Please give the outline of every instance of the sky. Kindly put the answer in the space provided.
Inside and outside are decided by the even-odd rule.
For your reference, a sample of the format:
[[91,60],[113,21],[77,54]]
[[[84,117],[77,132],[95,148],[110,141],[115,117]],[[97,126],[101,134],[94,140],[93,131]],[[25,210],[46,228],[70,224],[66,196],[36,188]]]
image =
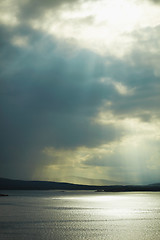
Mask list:
[[29,180],[44,180],[88,184],[106,185],[119,184],[144,184],[160,182],[160,51],[160,0],[45,0],[1,0],[0,5],[0,132],[0,177]]

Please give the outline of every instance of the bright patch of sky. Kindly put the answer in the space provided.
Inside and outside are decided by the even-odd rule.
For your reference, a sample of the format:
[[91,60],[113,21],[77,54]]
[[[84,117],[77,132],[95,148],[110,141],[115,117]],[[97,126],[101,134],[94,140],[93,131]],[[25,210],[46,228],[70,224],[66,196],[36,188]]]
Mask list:
[[117,57],[121,57],[129,52],[133,50],[135,42],[135,32],[142,31],[146,28],[154,27],[160,24],[160,8],[154,5],[147,1],[123,0],[112,0],[114,1],[106,0],[99,1],[91,1],[81,2],[74,8],[69,9],[65,6],[59,11],[56,13],[52,10],[47,11],[43,17],[41,21],[37,20],[37,19],[32,22],[33,26],[34,27],[50,33],[59,38],[63,38],[69,41],[74,42],[82,47],[84,47],[103,55],[108,54],[113,55]]

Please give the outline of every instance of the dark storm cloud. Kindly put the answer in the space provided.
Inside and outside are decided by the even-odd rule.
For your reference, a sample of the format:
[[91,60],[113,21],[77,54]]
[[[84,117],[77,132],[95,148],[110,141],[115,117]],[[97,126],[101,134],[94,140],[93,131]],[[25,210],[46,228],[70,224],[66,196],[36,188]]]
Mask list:
[[10,172],[14,175],[21,172],[23,176],[30,174],[39,166],[48,163],[43,161],[43,156],[40,154],[44,147],[53,146],[57,148],[73,148],[81,146],[94,147],[108,142],[113,141],[121,136],[111,124],[107,126],[102,126],[92,123],[92,119],[96,116],[100,107],[104,100],[109,99],[116,93],[112,87],[101,85],[97,80],[105,71],[103,59],[87,51],[80,51],[73,56],[58,50],[60,44],[48,36],[41,35],[41,32],[33,32],[26,28],[28,39],[28,46],[24,47],[19,47],[11,44],[13,36],[22,33],[21,29],[14,29],[14,32],[7,32],[1,27],[3,37],[2,42],[1,69],[2,69],[0,81],[1,89],[0,101],[2,117],[0,121],[1,141],[1,176]]
[[57,11],[59,11],[65,8],[70,8],[68,9],[74,8],[76,7],[77,9],[79,3],[84,1],[78,0],[45,0],[47,1],[39,0],[30,0],[20,3],[19,13],[18,16],[20,20],[21,18],[21,22],[27,22],[33,19],[39,19],[49,12],[52,13],[53,17],[53,21],[57,19]]

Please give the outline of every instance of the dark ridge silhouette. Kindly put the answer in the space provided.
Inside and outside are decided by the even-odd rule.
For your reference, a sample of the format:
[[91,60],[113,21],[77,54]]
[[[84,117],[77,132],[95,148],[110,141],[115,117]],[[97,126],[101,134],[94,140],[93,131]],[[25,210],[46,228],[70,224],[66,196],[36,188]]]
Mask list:
[[104,186],[88,185],[84,185],[67,183],[61,182],[41,181],[32,181],[16,180],[4,178],[0,178],[0,190],[94,190],[98,192],[121,192],[140,191],[160,191],[160,183],[151,184],[147,185],[116,185]]

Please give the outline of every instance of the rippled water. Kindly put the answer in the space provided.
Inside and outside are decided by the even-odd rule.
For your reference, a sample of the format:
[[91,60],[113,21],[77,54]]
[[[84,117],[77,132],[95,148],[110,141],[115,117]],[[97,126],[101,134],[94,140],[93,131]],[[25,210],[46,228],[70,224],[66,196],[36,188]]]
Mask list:
[[95,240],[93,239],[99,240],[103,239],[110,240],[160,240],[160,193],[149,192],[139,193],[104,193],[72,191],[67,191],[63,192],[57,191],[3,191],[3,193],[8,193],[9,197],[0,197],[0,239],[5,240],[77,240],[84,239]]

